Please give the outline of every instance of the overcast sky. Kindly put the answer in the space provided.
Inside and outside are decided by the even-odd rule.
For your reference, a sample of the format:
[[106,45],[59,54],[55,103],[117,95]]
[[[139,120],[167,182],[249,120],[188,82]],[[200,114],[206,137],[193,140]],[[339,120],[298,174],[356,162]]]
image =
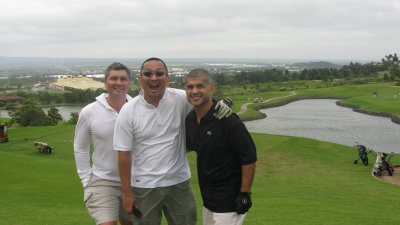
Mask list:
[[153,56],[164,58],[254,58],[317,59],[378,60],[391,53],[400,53],[400,0],[218,0],[0,0],[0,56],[21,57],[56,57],[67,58],[71,57],[86,58],[145,58]]

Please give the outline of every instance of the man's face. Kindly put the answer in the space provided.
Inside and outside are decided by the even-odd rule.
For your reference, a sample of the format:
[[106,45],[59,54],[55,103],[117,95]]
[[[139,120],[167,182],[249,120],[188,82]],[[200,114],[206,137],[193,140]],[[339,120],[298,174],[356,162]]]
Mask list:
[[130,87],[130,79],[129,81],[128,73],[124,70],[110,70],[109,74],[105,80],[105,86],[109,95],[126,95]]
[[161,100],[166,89],[169,81],[166,70],[163,63],[157,60],[147,61],[143,66],[142,72],[139,78],[139,82],[144,92],[144,96],[146,100],[149,104],[157,103]]
[[209,84],[201,77],[198,77],[194,78],[187,78],[186,81],[186,86],[185,88],[187,96],[188,101],[195,107],[200,107],[205,105],[210,102],[212,102],[212,96],[214,92],[215,86],[211,84]]

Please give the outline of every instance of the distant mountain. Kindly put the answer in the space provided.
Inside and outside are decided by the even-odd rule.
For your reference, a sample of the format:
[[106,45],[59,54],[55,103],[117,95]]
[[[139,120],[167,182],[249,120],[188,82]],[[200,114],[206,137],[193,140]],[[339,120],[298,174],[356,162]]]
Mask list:
[[295,63],[291,65],[294,67],[298,67],[304,69],[315,69],[330,68],[339,69],[344,65],[340,65],[324,61],[320,61],[318,62],[309,62]]
[[[84,64],[101,64],[108,65],[113,62],[121,62],[129,65],[131,64],[140,65],[146,58],[60,58],[38,57],[12,57],[0,56],[0,66],[29,66],[33,65],[38,66],[59,65]],[[290,64],[302,66],[302,64],[315,64],[325,63],[333,65],[329,66],[322,65],[323,68],[329,67],[338,68],[340,64],[344,65],[350,63],[350,61],[342,60],[328,60],[333,61],[337,64],[322,61],[316,62],[323,59],[287,59],[259,58],[260,59],[252,58],[165,58],[164,61],[168,64],[189,64],[212,63],[222,63],[255,64],[261,64],[265,65],[276,64]],[[311,62],[304,63],[305,60],[309,61]]]

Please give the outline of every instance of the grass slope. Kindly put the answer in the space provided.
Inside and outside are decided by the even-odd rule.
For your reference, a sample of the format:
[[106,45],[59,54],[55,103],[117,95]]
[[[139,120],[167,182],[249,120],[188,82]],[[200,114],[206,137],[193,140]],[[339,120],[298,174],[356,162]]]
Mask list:
[[[9,129],[9,142],[0,145],[0,175],[3,185],[0,186],[0,194],[1,209],[0,224],[47,224],[51,225],[60,224],[90,224],[92,223],[86,212],[82,202],[82,188],[79,180],[76,174],[75,165],[73,158],[72,146],[74,126],[60,126],[56,127],[39,127],[17,128]],[[44,154],[37,151],[33,144],[36,141],[46,142],[56,147],[53,154]]]
[[[228,96],[226,97],[231,97],[234,102],[233,106],[232,108],[234,112],[238,112],[243,104],[253,102],[255,98],[259,98],[259,99],[263,100],[280,97],[285,96],[290,94],[290,92],[263,92],[265,93],[253,94],[249,94],[237,96]],[[247,109],[249,110],[248,111],[252,112],[253,114],[257,112],[255,111],[251,107]],[[252,105],[257,105],[257,103],[253,103]],[[244,114],[240,116],[245,116],[248,114]]]
[[[315,96],[319,97],[324,96],[347,97],[350,98],[342,101],[342,102],[358,106],[362,109],[370,111],[379,112],[386,112],[396,114],[400,114],[400,88],[392,85],[394,83],[373,83],[375,84],[354,85],[350,85],[331,88],[311,89],[299,91],[299,96]],[[379,96],[375,98],[372,93],[374,92],[378,92]]]
[[356,150],[342,145],[301,138],[258,134],[254,134],[258,151],[257,174],[253,190],[254,207],[247,217],[246,224],[352,224],[397,224],[400,220],[400,216],[397,212],[398,208],[400,193],[398,186],[381,182],[371,176],[372,165],[366,167],[352,164],[352,160],[357,158]]
[[[244,225],[289,224],[336,224],[340,225],[351,224],[398,224],[400,220],[398,209],[400,202],[400,187],[377,180],[370,175],[373,166],[354,165],[352,161],[357,158],[357,150],[345,146],[301,138],[259,134],[252,134],[256,143],[258,152],[257,170],[252,192],[253,206],[247,216]],[[0,187],[0,224],[30,225],[94,224],[89,217],[82,201],[82,188],[75,170],[72,147],[74,126],[59,126],[55,127],[10,128],[10,142],[0,145],[0,175],[2,183]],[[195,153],[189,153],[188,157],[192,172],[192,184],[198,204],[198,224],[201,224],[201,201],[197,180]],[[33,145],[33,141],[43,141],[55,146],[54,154],[47,155],[36,151]]]
[[[273,104],[290,98],[309,97],[315,97],[319,98],[328,97],[336,97],[349,98],[341,101],[343,102],[354,105],[368,111],[379,112],[385,112],[400,115],[400,88],[391,83],[374,83],[370,84],[351,85],[328,87],[330,88],[318,88],[295,90],[298,94],[293,96],[270,101],[266,103],[251,104],[249,108],[256,106]],[[255,110],[251,109],[247,112],[239,116],[243,117],[255,116],[260,113]],[[242,103],[244,97],[232,96],[235,105],[237,101],[238,103]],[[276,92],[271,92],[273,97],[288,95],[289,92],[284,92],[280,95]],[[375,98],[372,94],[374,92],[378,92],[379,96]],[[265,92],[263,99],[272,98],[268,96]],[[238,109],[234,107],[234,112],[238,112]]]

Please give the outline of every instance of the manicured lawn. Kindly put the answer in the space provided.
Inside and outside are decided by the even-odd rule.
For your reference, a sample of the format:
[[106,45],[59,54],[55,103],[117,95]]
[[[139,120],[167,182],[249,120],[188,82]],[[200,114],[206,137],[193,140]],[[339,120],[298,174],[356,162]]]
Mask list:
[[[358,106],[362,109],[370,111],[379,112],[387,112],[396,114],[400,114],[400,88],[393,86],[393,83],[373,83],[375,84],[353,85],[344,86],[329,88],[313,89],[303,90],[299,91],[299,96],[317,96],[319,97],[324,96],[347,97],[350,98],[342,101],[346,103]],[[377,92],[379,93],[378,97],[374,97],[373,92]]]
[[[262,105],[267,105],[291,98],[308,97],[316,97],[320,98],[327,97],[334,97],[349,98],[341,101],[342,102],[358,106],[362,109],[375,112],[386,112],[400,115],[400,87],[394,86],[394,83],[374,83],[370,84],[351,85],[328,87],[330,88],[320,88],[308,89],[294,90],[299,94],[289,97],[275,100],[265,103],[259,103]],[[253,116],[259,113],[253,110],[248,113],[240,115],[242,117]],[[380,96],[374,97],[372,92],[378,92]],[[284,92],[281,96],[285,96],[289,92]]]
[[5,124],[5,123],[10,121],[10,119],[8,118],[0,118],[0,124]]
[[[259,224],[280,224],[284,225],[303,224],[350,224],[397,224],[400,220],[397,207],[400,203],[400,190],[398,186],[381,182],[370,175],[373,166],[353,165],[353,160],[357,158],[357,151],[350,147],[308,139],[291,137],[259,134],[252,134],[257,145],[258,155],[257,170],[252,192],[253,206],[248,214],[244,224],[250,225]],[[53,127],[13,128],[9,130],[10,142],[0,145],[0,174],[2,185],[0,185],[0,213],[0,224],[42,225],[47,224],[94,224],[89,217],[82,201],[82,187],[75,170],[72,145],[74,126],[58,126]],[[189,153],[188,156],[192,171],[192,184],[198,203],[198,220],[201,225],[201,200],[197,183],[197,174],[195,170],[195,153]],[[33,141],[44,141],[55,147],[54,154],[45,154],[37,152],[33,145]]]
[[[259,98],[261,100],[265,100],[278,97],[286,96],[290,94],[290,92],[267,92],[263,93],[257,94],[252,94],[237,96],[226,96],[231,98],[234,102],[233,109],[234,112],[238,112],[240,109],[241,105],[246,103],[253,102],[255,98]],[[249,115],[256,113],[257,113],[253,108],[252,110],[252,106],[260,104],[261,103],[254,103],[248,106],[248,112],[240,116],[244,116]]]
[[[75,169],[75,164],[73,159],[72,144],[74,126],[58,126],[56,127],[41,127],[15,128],[9,129],[9,142],[0,144],[0,175],[2,182],[0,189],[1,214],[0,219],[0,224],[16,224],[20,225],[35,224],[47,224],[51,225],[56,224],[93,224],[87,214],[82,201],[82,188]],[[37,151],[33,144],[36,141],[40,141],[45,142],[56,148],[52,154],[44,154]]]
[[[255,206],[248,216],[246,224],[355,224],[394,224],[400,220],[400,215],[396,211],[395,206],[390,209],[384,206],[386,202],[397,206],[399,200],[396,196],[400,196],[399,187],[391,184],[382,183],[371,176],[372,165],[367,166],[355,165],[351,161],[357,158],[356,150],[345,146],[301,138],[255,134],[254,135],[258,149],[257,175],[253,191]],[[375,215],[385,215],[385,218],[380,218]]]

